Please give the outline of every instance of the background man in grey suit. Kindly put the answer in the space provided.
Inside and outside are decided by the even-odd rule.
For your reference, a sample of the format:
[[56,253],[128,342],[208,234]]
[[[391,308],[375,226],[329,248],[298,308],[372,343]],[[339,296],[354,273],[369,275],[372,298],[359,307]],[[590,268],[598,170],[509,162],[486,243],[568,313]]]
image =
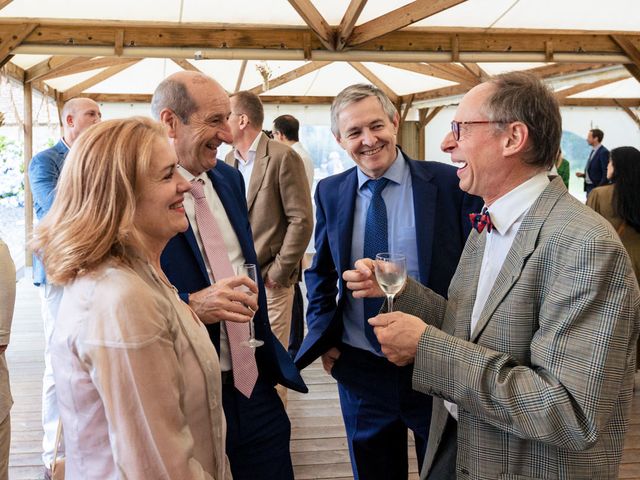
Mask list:
[[[48,212],[55,198],[55,189],[69,149],[84,130],[101,120],[101,113],[98,104],[90,98],[76,98],[68,101],[62,108],[63,137],[52,147],[36,154],[31,160],[28,170],[35,212],[39,221]],[[44,478],[49,479],[59,416],[50,353],[48,348],[63,289],[47,283],[43,263],[34,255],[33,268],[33,282],[39,287],[41,299],[41,312],[43,320],[45,336],[45,370],[43,378],[42,421],[44,431],[43,448]]]
[[[409,281],[393,306],[401,312],[381,315],[370,320],[387,358],[400,365],[414,360],[413,388],[435,396],[429,440],[422,478],[497,478],[616,479],[629,417],[635,367],[635,344],[640,326],[640,295],[628,257],[615,232],[602,217],[595,215],[568,193],[559,177],[550,182],[545,173],[556,158],[561,132],[561,120],[556,97],[535,77],[521,72],[501,75],[471,90],[461,102],[442,147],[461,167],[458,173],[462,190],[482,196],[491,218],[476,218],[481,232],[472,231],[450,287],[448,301],[415,282]],[[345,276],[356,297],[381,294],[373,278],[371,261],[360,260]]]

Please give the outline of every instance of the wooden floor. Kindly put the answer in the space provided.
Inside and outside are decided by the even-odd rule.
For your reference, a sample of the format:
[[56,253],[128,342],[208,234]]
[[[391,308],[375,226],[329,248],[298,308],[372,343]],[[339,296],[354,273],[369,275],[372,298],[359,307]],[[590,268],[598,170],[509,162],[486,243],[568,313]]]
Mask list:
[[[32,285],[23,279],[18,283],[18,292],[10,346],[7,353],[13,395],[15,404],[12,410],[12,439],[9,480],[38,479],[42,478],[40,447],[42,431],[40,425],[40,404],[43,340],[38,293]],[[296,479],[352,479],[348,453],[335,382],[331,377],[325,374],[320,365],[316,363],[303,371],[303,375],[310,389],[310,393],[306,395],[290,392],[288,410],[292,425],[291,449]],[[636,377],[636,391],[634,399],[631,429],[627,436],[625,454],[619,478],[640,480],[640,373]],[[410,479],[418,479],[414,449],[409,445],[410,463]]]

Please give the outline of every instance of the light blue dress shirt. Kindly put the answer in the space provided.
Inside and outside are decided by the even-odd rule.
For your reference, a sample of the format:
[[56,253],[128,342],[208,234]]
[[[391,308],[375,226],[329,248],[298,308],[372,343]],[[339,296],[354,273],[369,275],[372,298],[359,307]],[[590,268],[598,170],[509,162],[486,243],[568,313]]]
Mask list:
[[[396,159],[382,177],[391,180],[381,193],[386,205],[388,224],[388,243],[390,252],[406,255],[408,276],[419,281],[419,267],[417,251],[414,206],[413,201],[412,180],[408,163],[399,150]],[[363,325],[364,308],[362,299],[354,299],[349,291],[345,289],[345,306],[343,312],[344,331],[342,340],[347,344],[377,354],[365,336]],[[363,257],[364,237],[367,211],[372,197],[372,192],[364,185],[369,178],[357,167],[358,187],[356,195],[351,248],[351,265],[352,269],[355,261]]]

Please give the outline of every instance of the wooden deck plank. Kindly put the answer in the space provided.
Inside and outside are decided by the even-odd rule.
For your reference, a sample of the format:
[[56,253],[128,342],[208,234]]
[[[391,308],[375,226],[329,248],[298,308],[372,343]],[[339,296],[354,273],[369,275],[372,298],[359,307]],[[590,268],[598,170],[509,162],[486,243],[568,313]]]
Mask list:
[[[43,369],[42,351],[44,346],[39,306],[39,296],[35,288],[23,278],[19,283],[11,343],[7,352],[7,361],[9,365],[14,406],[12,410],[12,438],[9,479],[14,480],[33,480],[42,478],[40,453],[42,434],[40,422],[41,380]],[[288,411],[292,425],[291,451],[296,480],[318,479],[331,480],[347,480],[353,478],[349,461],[348,451],[335,380],[324,372],[320,364],[316,363],[303,370],[303,375],[310,389],[310,394],[289,393]],[[640,373],[636,377],[636,386],[630,430],[626,438],[624,454],[619,479],[640,480]],[[408,443],[410,463],[409,480],[418,480],[417,463],[411,436]]]

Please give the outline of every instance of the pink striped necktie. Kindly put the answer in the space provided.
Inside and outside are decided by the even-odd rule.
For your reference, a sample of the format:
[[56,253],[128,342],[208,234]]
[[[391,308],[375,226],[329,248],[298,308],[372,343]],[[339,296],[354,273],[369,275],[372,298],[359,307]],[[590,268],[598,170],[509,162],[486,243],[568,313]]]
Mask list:
[[[221,231],[211,211],[204,193],[204,181],[195,178],[191,183],[191,193],[194,200],[196,221],[202,242],[213,276],[216,281],[236,275],[229,259]],[[235,387],[249,399],[258,377],[258,373],[254,349],[247,346],[242,346],[241,343],[248,340],[250,332],[248,323],[225,322],[231,353],[232,367]]]

